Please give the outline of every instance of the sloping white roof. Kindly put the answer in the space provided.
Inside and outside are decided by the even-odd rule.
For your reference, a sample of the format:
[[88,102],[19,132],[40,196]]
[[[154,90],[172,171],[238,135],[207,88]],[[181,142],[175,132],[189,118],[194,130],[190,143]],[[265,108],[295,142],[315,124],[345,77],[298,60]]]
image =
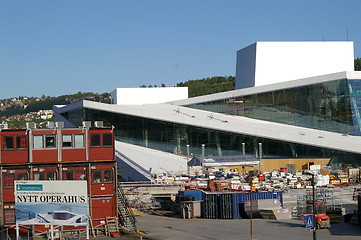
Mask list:
[[176,174],[181,172],[186,173],[187,171],[187,161],[186,157],[160,151],[152,149],[130,144],[117,141],[115,145],[117,151],[121,152],[121,153],[135,162],[147,170],[152,174],[171,173]]
[[306,128],[264,121],[238,116],[234,116],[211,112],[183,107],[175,105],[165,104],[133,105],[116,105],[100,103],[89,101],[82,101],[55,110],[60,113],[83,107],[83,108],[134,116],[151,119],[203,128],[218,130],[220,131],[259,137],[263,138],[307,145],[361,154],[361,137],[357,136],[353,136]]
[[361,71],[346,71],[342,72],[324,75],[307,78],[277,83],[255,87],[248,88],[230,91],[212,94],[175,101],[169,102],[166,104],[181,105],[181,106],[200,103],[214,101],[231,98],[238,96],[244,96],[263,93],[267,92],[298,87],[310,85],[343,79],[361,79]]

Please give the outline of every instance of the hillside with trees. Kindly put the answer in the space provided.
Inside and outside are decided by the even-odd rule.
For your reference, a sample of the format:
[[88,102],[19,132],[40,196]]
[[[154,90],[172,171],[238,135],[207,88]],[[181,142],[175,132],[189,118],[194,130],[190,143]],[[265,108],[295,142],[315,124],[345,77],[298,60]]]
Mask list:
[[71,95],[64,95],[56,97],[45,96],[39,97],[24,97],[24,96],[7,99],[0,100],[0,117],[5,116],[19,115],[28,113],[32,112],[36,112],[40,110],[52,110],[53,105],[65,105],[82,100],[90,100],[99,102],[110,103],[110,94],[108,93],[99,94],[91,93],[90,92],[86,93],[79,92]]
[[188,93],[189,97],[193,97],[210,94],[215,93],[228,91],[236,89],[235,88],[235,77],[233,76],[226,77],[216,76],[217,77],[204,78],[200,80],[190,80],[183,83],[183,82],[177,84],[177,87],[188,87]]

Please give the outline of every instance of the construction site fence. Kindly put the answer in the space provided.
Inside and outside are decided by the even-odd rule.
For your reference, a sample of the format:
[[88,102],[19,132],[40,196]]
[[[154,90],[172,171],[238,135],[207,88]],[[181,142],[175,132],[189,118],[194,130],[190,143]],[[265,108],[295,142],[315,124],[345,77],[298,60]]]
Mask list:
[[119,185],[124,189],[134,188],[145,187],[178,187],[182,187],[183,184],[179,183],[157,183],[151,182],[147,181],[149,182],[119,182]]

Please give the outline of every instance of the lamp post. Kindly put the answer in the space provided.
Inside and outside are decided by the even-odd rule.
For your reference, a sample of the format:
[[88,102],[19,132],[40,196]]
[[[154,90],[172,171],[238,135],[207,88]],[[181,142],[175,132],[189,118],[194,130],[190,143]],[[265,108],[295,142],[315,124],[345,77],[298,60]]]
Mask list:
[[187,154],[187,171],[188,177],[190,174],[190,168],[189,164],[190,150],[190,145],[187,144],[186,146]]
[[260,163],[258,164],[260,164],[259,169],[260,175],[262,172],[262,156],[263,154],[262,143],[259,143],[259,159]]
[[201,153],[202,160],[202,164],[201,162],[202,168],[202,174],[205,174],[204,162],[205,152],[205,144],[203,144],[201,145],[202,155]]

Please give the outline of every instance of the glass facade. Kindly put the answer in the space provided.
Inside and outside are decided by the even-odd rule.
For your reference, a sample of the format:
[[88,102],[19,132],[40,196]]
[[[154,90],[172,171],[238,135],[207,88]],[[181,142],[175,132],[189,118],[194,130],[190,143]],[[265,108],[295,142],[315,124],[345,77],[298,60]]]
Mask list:
[[225,132],[162,121],[108,112],[89,109],[77,109],[62,115],[69,119],[72,123],[80,123],[83,121],[104,121],[104,125],[113,125],[115,128],[115,134],[116,140],[132,144],[168,152],[180,154],[186,154],[186,146],[190,145],[190,152],[194,154],[201,154],[202,150],[200,145],[205,144],[205,155],[212,155],[220,156],[231,155],[238,155],[243,153],[242,142],[245,146],[245,153],[259,157],[259,143],[262,143],[262,158],[332,158],[332,164],[336,166],[347,163],[357,167],[361,158],[359,155],[336,151],[329,149],[322,149],[306,145],[289,143],[285,142]]
[[292,88],[260,93],[252,95],[236,96],[226,99],[189,105],[187,107],[216,112],[241,116],[285,124],[316,129],[344,134],[361,136],[360,126],[361,120],[360,114],[361,102],[361,80],[355,80],[341,79],[338,80]]

